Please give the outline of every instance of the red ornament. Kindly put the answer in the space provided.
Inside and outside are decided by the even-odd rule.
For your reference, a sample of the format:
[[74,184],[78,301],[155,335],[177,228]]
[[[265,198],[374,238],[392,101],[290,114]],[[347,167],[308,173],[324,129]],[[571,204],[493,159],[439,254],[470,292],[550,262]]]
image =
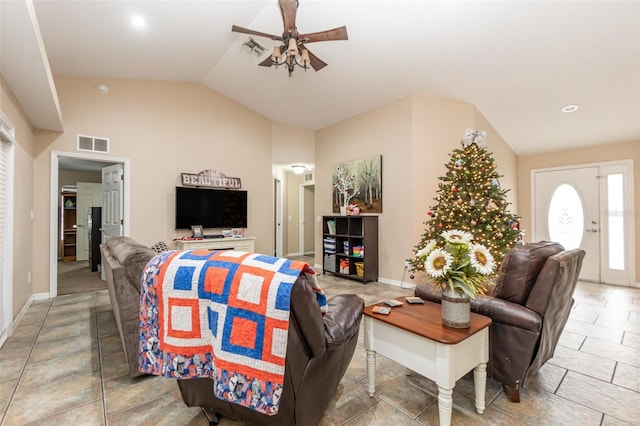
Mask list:
[[444,227],[442,223],[440,223],[437,225],[438,229],[442,229]]
[[452,192],[457,192],[458,190],[456,186],[454,186],[456,185],[452,186]]
[[434,217],[435,216],[433,212],[432,211],[428,211],[428,213],[427,213],[430,217]]

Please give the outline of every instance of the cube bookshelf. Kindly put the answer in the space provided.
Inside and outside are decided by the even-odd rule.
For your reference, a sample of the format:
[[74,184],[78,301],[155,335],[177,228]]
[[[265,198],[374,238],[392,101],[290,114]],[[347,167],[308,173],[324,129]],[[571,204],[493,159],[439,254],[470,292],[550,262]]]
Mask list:
[[322,224],[323,232],[323,273],[328,272],[343,277],[364,282],[376,281],[378,277],[378,216],[323,216]]

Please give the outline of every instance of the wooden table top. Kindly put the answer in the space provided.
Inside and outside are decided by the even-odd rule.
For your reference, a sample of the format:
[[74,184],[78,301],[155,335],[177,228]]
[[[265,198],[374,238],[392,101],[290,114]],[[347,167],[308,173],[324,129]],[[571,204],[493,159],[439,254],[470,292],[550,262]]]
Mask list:
[[364,308],[364,315],[374,318],[378,320],[413,333],[444,344],[456,344],[460,342],[488,326],[492,323],[491,319],[483,315],[472,313],[470,315],[470,327],[462,329],[447,327],[442,324],[442,312],[441,305],[427,301],[423,304],[410,304],[404,300],[404,297],[397,297],[396,300],[403,302],[403,305],[391,308],[391,314],[385,315],[371,312],[374,306],[388,306],[381,302],[374,305],[370,305]]

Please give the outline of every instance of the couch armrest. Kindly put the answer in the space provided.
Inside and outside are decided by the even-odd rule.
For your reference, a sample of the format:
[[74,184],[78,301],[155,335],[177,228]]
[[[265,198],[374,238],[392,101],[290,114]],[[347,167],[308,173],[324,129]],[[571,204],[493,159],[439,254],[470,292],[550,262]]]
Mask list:
[[520,328],[533,332],[539,332],[541,328],[542,319],[540,315],[534,311],[523,306],[503,299],[485,296],[478,296],[476,300],[471,300],[471,311],[480,314],[490,317],[494,323],[498,322],[503,324]]
[[350,339],[354,334],[358,333],[364,307],[364,300],[357,295],[349,294],[335,296],[328,300],[328,313],[323,317],[327,347],[338,346],[342,345]]
[[424,300],[430,301],[436,303],[441,303],[442,295],[442,291],[440,288],[433,286],[429,284],[423,284],[416,286],[414,295]]
[[[471,311],[480,314],[490,317],[493,321],[535,332],[540,332],[542,319],[536,312],[518,304],[501,299],[488,296],[478,296],[476,300],[471,300]],[[416,286],[415,295],[425,300],[441,304],[442,292],[439,288],[426,284]]]

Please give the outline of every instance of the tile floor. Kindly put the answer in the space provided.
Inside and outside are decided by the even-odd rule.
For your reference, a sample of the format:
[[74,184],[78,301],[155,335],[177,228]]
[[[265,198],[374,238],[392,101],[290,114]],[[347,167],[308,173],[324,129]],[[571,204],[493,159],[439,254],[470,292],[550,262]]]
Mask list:
[[[199,409],[183,406],[175,381],[157,377],[129,378],[107,290],[63,296],[33,303],[15,331],[0,350],[0,425],[42,424],[71,425],[206,425],[207,421]],[[640,424],[640,290],[579,282],[575,295],[576,303],[555,355],[521,390],[522,403],[510,403],[496,382],[487,380],[487,410],[479,416],[474,410],[472,374],[458,381],[454,391],[454,407],[452,423],[456,425],[617,425]],[[377,394],[371,399],[366,392],[365,354],[361,329],[357,351],[350,366],[322,420],[320,425],[413,425],[438,423],[437,390],[434,383],[415,374],[409,374],[397,364],[379,356],[377,366]],[[363,284],[328,276],[320,276],[321,285],[329,296],[341,293],[357,293],[369,304],[394,296],[412,294],[412,290],[376,283]],[[241,425],[243,423],[222,419],[221,426]]]

